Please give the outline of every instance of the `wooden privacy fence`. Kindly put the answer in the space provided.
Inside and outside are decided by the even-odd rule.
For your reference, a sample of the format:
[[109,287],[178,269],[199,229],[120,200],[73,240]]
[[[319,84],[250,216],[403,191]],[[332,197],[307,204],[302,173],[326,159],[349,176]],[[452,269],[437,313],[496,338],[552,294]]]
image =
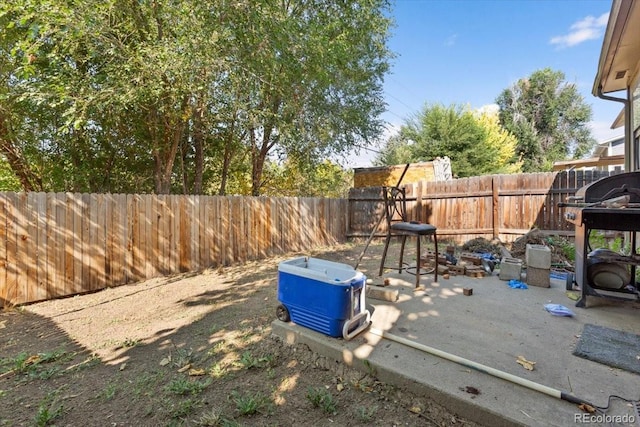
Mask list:
[[299,251],[322,245],[331,245],[344,240],[347,226],[347,200],[318,198],[280,198],[225,196],[182,196],[50,193],[0,193],[0,306],[26,303],[92,291],[155,277],[262,258],[290,251]]
[[[557,207],[559,202],[565,201],[581,187],[605,176],[609,176],[609,172],[587,171],[573,171],[569,172],[482,176],[438,182],[419,182],[406,185],[410,219],[430,223],[438,227],[438,235],[460,244],[479,237],[490,239],[497,238],[504,242],[511,242],[536,227],[550,234],[573,236],[574,226],[565,220],[563,210]],[[369,235],[383,212],[380,187],[352,188],[349,195],[349,230],[346,237],[363,237]],[[382,235],[386,230],[384,221],[377,232]]]

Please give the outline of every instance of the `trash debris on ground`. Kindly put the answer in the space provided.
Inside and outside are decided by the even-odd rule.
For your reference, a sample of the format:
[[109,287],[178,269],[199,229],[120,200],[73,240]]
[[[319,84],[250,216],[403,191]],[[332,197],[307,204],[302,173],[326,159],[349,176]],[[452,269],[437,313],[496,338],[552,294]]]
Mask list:
[[528,289],[528,286],[524,283],[518,280],[514,279],[508,281],[508,285],[513,289]]
[[575,291],[566,291],[565,293],[568,298],[574,301],[578,301],[580,298],[580,293]]
[[535,367],[536,362],[531,361],[527,360],[524,356],[519,355],[516,361],[519,364],[529,371],[533,371]]
[[573,317],[574,313],[566,307],[562,305],[558,304],[545,304],[544,306],[545,310],[546,310],[553,315],[560,316],[569,317]]
[[475,238],[467,242],[462,246],[462,250],[466,252],[490,254],[496,259],[500,259],[502,256],[502,245],[499,241],[495,240],[490,241],[484,238]]
[[549,236],[537,229],[533,229],[528,233],[512,242],[510,246],[511,256],[515,258],[524,258],[527,244],[537,244],[544,245],[550,248],[551,252],[551,261],[552,266],[569,271],[573,271],[573,265],[574,261],[572,257],[574,245],[568,238],[560,236]]

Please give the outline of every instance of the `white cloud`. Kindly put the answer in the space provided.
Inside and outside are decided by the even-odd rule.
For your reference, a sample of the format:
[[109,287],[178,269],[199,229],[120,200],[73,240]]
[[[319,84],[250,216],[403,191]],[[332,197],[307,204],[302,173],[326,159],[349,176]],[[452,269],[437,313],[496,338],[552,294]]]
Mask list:
[[600,38],[608,22],[609,13],[607,12],[598,17],[588,16],[572,25],[568,33],[564,35],[556,36],[551,38],[550,44],[556,45],[560,48],[571,47],[586,41]]
[[487,104],[482,106],[476,110],[478,113],[483,114],[498,114],[499,110],[499,105],[494,103],[492,104]]
[[454,34],[445,39],[444,45],[447,46],[451,46],[455,45],[458,37],[458,34]]

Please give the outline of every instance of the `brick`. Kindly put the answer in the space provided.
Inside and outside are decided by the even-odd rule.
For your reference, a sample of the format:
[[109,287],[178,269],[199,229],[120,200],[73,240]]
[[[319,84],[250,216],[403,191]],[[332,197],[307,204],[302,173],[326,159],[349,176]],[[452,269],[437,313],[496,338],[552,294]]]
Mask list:
[[466,261],[475,265],[480,265],[482,261],[480,256],[470,253],[463,253],[459,256],[461,260]]
[[464,275],[466,272],[466,266],[464,265],[456,265],[454,266],[449,266],[449,271],[451,274],[458,275]]
[[[431,261],[432,263],[435,258],[435,251],[427,250],[428,251],[424,251],[422,259],[426,261]],[[447,261],[445,256],[439,252],[438,257],[438,264],[442,265],[446,265]]]
[[482,271],[467,271],[466,276],[474,278],[483,278],[486,276],[486,272]]

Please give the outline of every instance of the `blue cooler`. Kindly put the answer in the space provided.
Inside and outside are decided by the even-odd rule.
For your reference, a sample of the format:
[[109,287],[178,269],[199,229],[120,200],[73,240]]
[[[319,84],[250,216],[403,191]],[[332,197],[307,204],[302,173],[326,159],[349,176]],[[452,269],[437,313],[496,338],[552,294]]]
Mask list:
[[371,314],[365,308],[365,291],[366,277],[360,272],[348,265],[309,257],[299,257],[278,263],[278,299],[281,304],[277,308],[277,318],[283,321],[292,321],[297,324],[334,337],[352,338],[369,326]]

